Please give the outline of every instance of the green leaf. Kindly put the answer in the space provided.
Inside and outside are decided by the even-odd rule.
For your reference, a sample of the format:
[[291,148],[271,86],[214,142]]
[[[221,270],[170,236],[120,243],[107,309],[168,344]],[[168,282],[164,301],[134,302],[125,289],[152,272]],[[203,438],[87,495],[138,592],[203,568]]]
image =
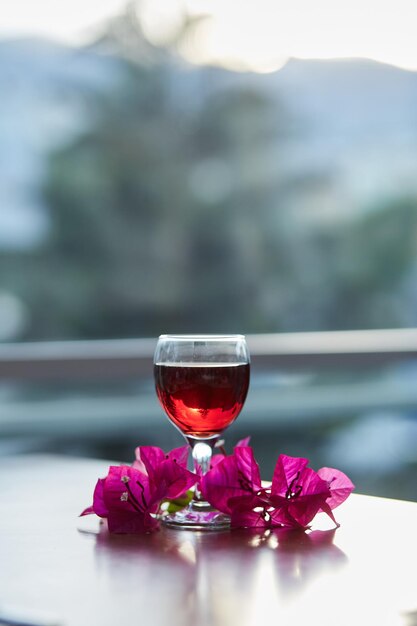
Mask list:
[[165,500],[162,504],[168,504],[168,506],[164,508],[167,513],[174,513],[186,507],[192,499],[194,494],[194,490],[188,490],[182,497],[171,500]]

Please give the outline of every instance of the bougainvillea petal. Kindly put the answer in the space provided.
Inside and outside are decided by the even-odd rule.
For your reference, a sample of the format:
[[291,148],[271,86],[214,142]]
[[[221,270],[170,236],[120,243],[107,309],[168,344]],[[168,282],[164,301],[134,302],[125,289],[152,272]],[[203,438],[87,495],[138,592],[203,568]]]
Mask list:
[[346,499],[354,489],[354,485],[348,477],[342,471],[332,468],[325,467],[318,470],[318,475],[327,482],[330,489],[330,497],[327,501],[327,503],[332,510],[345,501]]
[[93,505],[85,509],[81,514],[81,516],[87,515],[95,513],[97,515],[101,517],[107,517],[108,513],[108,509],[104,502],[104,489],[105,479],[98,479],[94,492],[93,499]]
[[136,459],[136,463],[142,463],[145,468],[147,473],[151,473],[155,469],[164,461],[167,459],[174,461],[186,469],[190,450],[188,446],[182,446],[178,448],[175,448],[169,452],[165,453],[162,449],[155,446],[138,446],[135,451]]
[[325,503],[326,497],[325,493],[320,494],[305,495],[288,502],[288,513],[300,526],[307,527]]
[[251,437],[249,436],[246,437],[240,440],[236,443],[235,447],[248,446],[249,446]]
[[124,512],[135,512],[143,515],[148,508],[151,500],[150,495],[149,477],[141,472],[130,466],[111,466],[104,483],[103,498],[109,512],[119,511]]
[[80,517],[92,514],[95,514],[94,509],[92,505],[90,505],[90,506],[86,508],[80,513]]
[[257,492],[262,488],[259,466],[254,457],[253,451],[251,447],[242,445],[235,448],[234,453],[237,463],[238,472],[240,476],[245,478],[250,485],[251,490]]
[[188,460],[190,453],[189,446],[185,445],[174,449],[172,451],[168,452],[167,456],[170,460],[174,461],[184,468],[187,468]]
[[154,446],[140,446],[135,449],[136,460],[138,463],[142,463],[145,468],[147,474],[152,473],[152,472],[166,457],[165,453],[161,448]]
[[233,509],[231,516],[231,528],[250,528],[264,530],[270,527],[268,522],[263,515],[263,511],[258,511],[240,507]]
[[107,518],[109,532],[121,534],[131,534],[151,532],[159,527],[159,522],[149,514],[139,515],[131,512],[115,511],[111,511]]
[[[278,492],[281,496],[284,495],[288,514],[293,519],[301,526],[306,527],[312,520],[330,495],[330,491],[327,482],[319,477],[318,473],[307,467],[308,459],[297,459],[281,455],[277,463],[278,471],[274,474],[275,482],[272,487],[272,493]],[[283,482],[280,485],[277,481],[279,476]],[[285,494],[283,494],[286,484],[287,486]]]
[[211,458],[210,465],[210,469],[214,468],[215,467],[222,461],[227,457],[226,456],[222,454],[214,454]]
[[153,492],[152,496],[153,500],[161,501],[163,499],[175,499],[181,496],[194,486],[197,480],[197,475],[189,471],[177,462],[166,458],[154,471],[152,479]]
[[108,475],[103,482],[103,499],[108,511],[107,516],[109,532],[120,533],[138,533],[149,532],[158,526],[158,521],[153,518],[151,514],[155,508],[150,488],[150,481],[147,475],[130,466],[110,466]]
[[[275,527],[279,524],[283,527],[294,529],[294,528],[303,529],[307,529],[309,521],[305,521],[307,517],[306,515],[298,514],[297,508],[290,508],[290,501],[282,496],[275,496],[271,494],[269,504],[274,509],[270,513],[273,518]],[[291,514],[295,511],[295,517]]]
[[246,476],[241,473],[238,468],[237,460],[235,456],[230,456],[225,458],[220,462],[203,477],[201,481],[201,488],[203,496],[213,507],[227,514],[231,514],[232,510],[228,504],[230,498],[252,494],[252,489],[250,480],[250,476]]
[[321,506],[321,511],[322,511],[327,514],[334,523],[336,527],[339,527],[340,525],[336,520],[333,513],[331,508],[327,502],[323,502]]
[[93,499],[93,507],[94,511],[98,516],[102,517],[106,517],[108,513],[108,509],[104,501],[104,493],[105,479],[98,479],[94,492]]
[[[223,446],[225,441],[221,440],[221,444],[220,448],[221,452],[213,454],[210,463],[210,469],[211,469],[221,462],[227,455]],[[238,441],[235,446],[235,447],[249,446],[250,436]]]
[[288,528],[299,528],[303,529],[306,528],[296,520],[290,516],[283,500],[277,507],[271,506],[271,503],[265,505],[265,501],[257,496],[245,496],[238,498],[233,498],[228,502],[232,509],[231,518],[231,524],[232,528],[244,527],[247,528],[262,528],[267,529],[287,527]]
[[132,466],[132,467],[145,474],[147,474],[147,470],[144,463],[143,462],[140,458],[137,458],[133,461]]
[[286,493],[291,484],[307,466],[309,461],[305,458],[292,457],[281,454],[278,458],[274,471],[271,488],[273,494],[285,496]]
[[201,482],[201,486],[203,495],[213,506],[221,511],[230,515],[233,511],[233,504],[231,505],[228,501],[243,496],[251,496],[261,489],[261,483],[259,467],[254,457],[252,449],[248,446],[236,446],[233,456],[225,457],[212,468],[203,478]]

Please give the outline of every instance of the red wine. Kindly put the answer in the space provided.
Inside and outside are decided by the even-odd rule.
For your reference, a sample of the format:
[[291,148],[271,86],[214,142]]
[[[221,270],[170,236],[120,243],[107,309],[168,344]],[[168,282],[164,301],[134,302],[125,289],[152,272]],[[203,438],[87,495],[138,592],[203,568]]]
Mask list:
[[154,372],[157,395],[164,409],[170,418],[184,434],[204,438],[220,433],[235,420],[241,410],[247,394],[249,383],[249,364],[229,364],[186,363],[181,365],[155,364]]

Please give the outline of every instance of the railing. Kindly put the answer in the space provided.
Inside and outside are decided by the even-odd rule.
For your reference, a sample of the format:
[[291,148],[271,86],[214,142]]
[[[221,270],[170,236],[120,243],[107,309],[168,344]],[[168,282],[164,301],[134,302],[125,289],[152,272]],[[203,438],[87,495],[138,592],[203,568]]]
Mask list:
[[[402,497],[415,499],[415,479],[410,445],[414,441],[417,412],[417,329],[253,335],[247,336],[252,362],[251,386],[244,410],[226,438],[229,444],[250,433],[265,475],[272,476],[278,450],[290,451],[296,442],[304,456],[329,454],[333,446],[349,440],[349,433],[362,440],[362,454],[368,464],[375,458],[375,443],[381,437],[383,469],[378,466],[362,475],[363,467],[355,467],[358,456],[347,452],[356,476],[355,483],[365,492],[397,497],[397,475],[387,482],[387,472],[401,472]],[[165,449],[181,443],[158,403],[152,382],[152,358],[156,343],[154,339],[28,343],[0,346],[0,456],[24,455],[32,451],[77,454],[129,460],[134,445],[159,445]],[[354,429],[365,427],[364,436]],[[333,464],[331,459],[321,464]]]
[[[9,445],[7,439],[20,440],[29,437],[72,439],[75,435],[85,441],[110,440],[121,436],[130,437],[132,433],[166,424],[152,388],[152,360],[156,339],[130,339],[124,340],[29,343],[0,345],[0,451]],[[417,387],[414,383],[414,368],[417,361],[417,329],[362,331],[251,335],[247,337],[251,355],[253,376],[249,396],[239,423],[245,432],[298,426],[334,422],[349,415],[373,411],[417,411]],[[404,370],[389,366],[407,362],[412,366]],[[376,374],[376,367],[389,374]],[[34,396],[33,389],[42,390]],[[320,367],[325,375],[320,377]],[[328,375],[335,370],[335,376]]]
[[[253,366],[258,369],[282,368],[287,369],[300,369],[322,367],[351,367],[383,364],[417,357],[417,329],[397,329],[389,330],[349,331],[248,335],[247,339]],[[27,380],[63,380],[94,378],[137,378],[149,375],[156,339],[124,339],[119,340],[77,341],[7,344],[0,344],[0,379]]]

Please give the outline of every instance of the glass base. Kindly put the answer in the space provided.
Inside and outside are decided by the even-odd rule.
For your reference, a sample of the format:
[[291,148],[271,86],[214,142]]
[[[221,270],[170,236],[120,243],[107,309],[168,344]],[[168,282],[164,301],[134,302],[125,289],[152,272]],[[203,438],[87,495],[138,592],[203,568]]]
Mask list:
[[163,516],[160,521],[166,526],[179,529],[189,530],[212,531],[230,530],[230,517],[214,508],[205,502],[192,501],[187,507],[177,512]]

